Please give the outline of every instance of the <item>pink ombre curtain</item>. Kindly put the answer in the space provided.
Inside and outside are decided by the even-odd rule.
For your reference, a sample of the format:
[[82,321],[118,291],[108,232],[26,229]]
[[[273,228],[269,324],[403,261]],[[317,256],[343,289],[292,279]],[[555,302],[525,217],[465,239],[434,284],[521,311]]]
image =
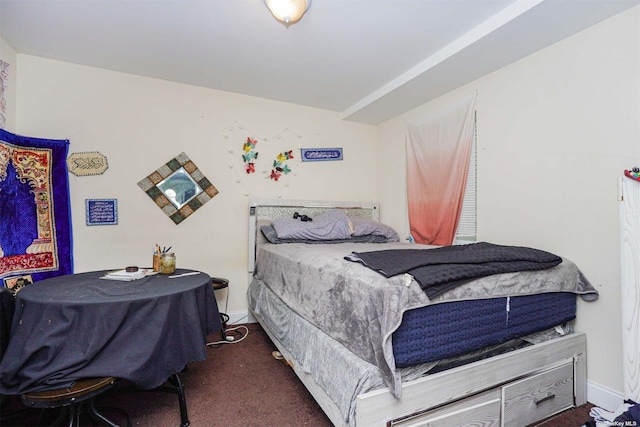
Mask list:
[[475,94],[450,110],[419,125],[408,125],[406,131],[408,211],[411,234],[417,243],[437,245],[450,245],[454,242],[465,190],[474,132]]

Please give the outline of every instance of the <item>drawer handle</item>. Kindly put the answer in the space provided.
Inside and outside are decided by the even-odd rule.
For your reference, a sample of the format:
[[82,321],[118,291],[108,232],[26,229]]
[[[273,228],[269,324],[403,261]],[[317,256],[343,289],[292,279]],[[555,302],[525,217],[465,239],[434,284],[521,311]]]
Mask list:
[[535,405],[539,405],[544,402],[555,398],[555,394],[549,393],[546,397],[539,399],[538,399],[534,401]]

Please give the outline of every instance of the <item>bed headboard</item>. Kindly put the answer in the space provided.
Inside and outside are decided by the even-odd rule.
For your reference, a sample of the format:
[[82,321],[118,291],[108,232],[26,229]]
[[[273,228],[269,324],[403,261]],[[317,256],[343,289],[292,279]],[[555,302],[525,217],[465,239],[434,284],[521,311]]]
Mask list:
[[250,199],[249,206],[249,249],[248,266],[249,278],[253,275],[257,250],[257,244],[260,231],[259,226],[260,221],[264,222],[279,217],[292,217],[295,212],[312,217],[331,209],[340,209],[345,211],[349,215],[379,221],[379,214],[378,203],[372,202],[347,202],[325,201],[317,201],[270,199]]

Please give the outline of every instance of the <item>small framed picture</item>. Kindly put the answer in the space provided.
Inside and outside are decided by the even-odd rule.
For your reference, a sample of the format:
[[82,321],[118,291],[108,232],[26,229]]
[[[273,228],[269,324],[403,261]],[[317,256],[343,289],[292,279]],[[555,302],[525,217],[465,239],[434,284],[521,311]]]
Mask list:
[[301,148],[301,160],[304,162],[333,161],[343,160],[343,148]]
[[90,226],[99,225],[118,225],[117,199],[85,199],[86,209],[86,225]]
[[33,283],[32,275],[26,275],[24,276],[18,276],[4,279],[4,286],[11,290],[14,296],[23,288],[28,285]]

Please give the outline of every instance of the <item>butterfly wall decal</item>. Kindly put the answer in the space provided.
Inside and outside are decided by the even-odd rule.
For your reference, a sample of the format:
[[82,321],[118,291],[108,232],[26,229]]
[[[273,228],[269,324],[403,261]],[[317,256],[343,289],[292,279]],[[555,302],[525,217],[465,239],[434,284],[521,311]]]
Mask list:
[[243,145],[243,152],[242,156],[244,164],[244,168],[247,174],[255,173],[255,160],[257,160],[259,152],[254,151],[258,141],[248,136],[246,141]]
[[277,181],[283,174],[287,174],[291,172],[291,170],[288,165],[284,164],[287,160],[293,159],[292,150],[279,153],[273,163],[270,179]]

